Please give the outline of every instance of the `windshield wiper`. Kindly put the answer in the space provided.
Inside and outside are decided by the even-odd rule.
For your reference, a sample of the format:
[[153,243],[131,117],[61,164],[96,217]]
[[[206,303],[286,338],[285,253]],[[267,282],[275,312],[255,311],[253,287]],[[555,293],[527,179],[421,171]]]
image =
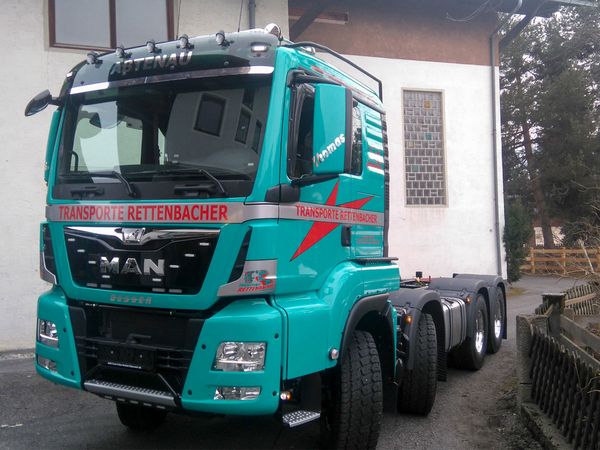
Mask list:
[[137,194],[135,190],[133,185],[124,177],[119,172],[112,170],[114,171],[105,171],[89,172],[85,174],[86,176],[95,177],[114,178],[118,180],[125,186],[127,193],[131,197],[137,197]]
[[[187,168],[166,169],[162,169],[155,172],[147,172],[159,175],[171,175],[191,173],[197,173],[202,175],[213,183],[218,189],[223,196],[227,197],[227,192],[224,187],[220,180],[219,180],[211,173],[207,170],[203,168],[197,167],[185,167]],[[140,172],[134,173],[136,176]]]

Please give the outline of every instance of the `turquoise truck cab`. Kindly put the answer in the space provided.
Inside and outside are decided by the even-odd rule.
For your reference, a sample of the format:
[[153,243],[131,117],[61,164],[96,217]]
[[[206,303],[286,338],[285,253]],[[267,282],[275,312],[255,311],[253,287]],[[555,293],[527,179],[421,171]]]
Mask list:
[[[399,269],[387,252],[389,181],[386,128],[380,81],[358,68],[380,86],[378,92],[315,55],[315,47],[344,58],[316,44],[286,42],[275,28],[181,39],[98,55],[94,53],[68,73],[58,98],[45,91],[28,104],[26,116],[52,104],[58,107],[52,118],[46,155],[47,221],[40,225],[40,275],[53,286],[38,299],[36,372],[52,381],[114,400],[122,423],[135,429],[159,426],[168,411],[250,415],[281,414],[284,425],[293,426],[321,417],[326,445],[371,447],[376,444],[383,402],[405,400],[399,409],[428,413],[434,400],[429,399],[445,367],[445,353],[471,339],[470,349],[482,358],[493,318],[504,328],[503,283],[495,279],[469,289],[461,282],[429,289],[418,280],[401,288]],[[412,372],[419,363],[433,372],[433,381],[422,387]],[[348,427],[349,413],[361,415],[372,426],[367,430]],[[434,347],[414,347],[419,332],[429,333]],[[349,392],[348,382],[362,384],[362,393]],[[425,391],[426,401],[408,396],[410,392]],[[466,327],[468,316],[482,319]]]

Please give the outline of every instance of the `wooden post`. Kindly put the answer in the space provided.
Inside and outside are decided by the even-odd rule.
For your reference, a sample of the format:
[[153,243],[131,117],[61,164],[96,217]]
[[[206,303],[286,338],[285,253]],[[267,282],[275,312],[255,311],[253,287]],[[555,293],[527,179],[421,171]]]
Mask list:
[[558,340],[560,337],[560,316],[564,311],[565,305],[565,301],[566,293],[544,293],[542,295],[544,304],[548,304],[549,307],[552,307],[552,311],[548,319],[548,334]]
[[530,257],[531,273],[534,274],[536,273],[535,263],[534,252],[534,247],[530,248]]
[[561,263],[563,267],[563,275],[566,275],[567,272],[566,267],[567,262],[566,259],[566,249],[564,248],[562,249],[561,258]]

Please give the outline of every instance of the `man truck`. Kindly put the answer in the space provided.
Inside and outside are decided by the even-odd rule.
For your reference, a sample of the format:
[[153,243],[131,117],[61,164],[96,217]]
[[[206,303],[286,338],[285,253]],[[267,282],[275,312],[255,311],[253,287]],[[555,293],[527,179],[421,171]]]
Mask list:
[[[445,379],[447,363],[474,370],[482,366],[486,353],[497,352],[506,334],[505,285],[501,277],[457,274],[450,278],[401,280],[396,259],[388,255],[389,211],[388,145],[381,81],[338,53],[315,43],[285,41],[275,24],[264,29],[179,39],[101,54],[91,53],[68,74],[57,98],[44,90],[27,105],[26,116],[55,104],[47,145],[45,177],[48,186],[46,220],[40,227],[40,276],[53,287],[39,297],[37,315],[36,370],[43,378],[115,401],[120,422],[133,429],[157,428],[169,413],[197,412],[239,415],[279,415],[283,424],[292,427],[319,419],[323,446],[339,448],[372,448],[377,444],[383,408],[426,415],[434,404],[437,382]],[[351,76],[318,56],[316,49],[352,67],[359,76]]]

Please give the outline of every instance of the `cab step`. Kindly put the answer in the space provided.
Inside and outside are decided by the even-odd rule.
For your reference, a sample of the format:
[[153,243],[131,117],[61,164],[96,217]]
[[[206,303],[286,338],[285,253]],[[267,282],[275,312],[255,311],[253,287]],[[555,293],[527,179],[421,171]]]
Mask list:
[[282,417],[282,421],[284,425],[290,428],[296,427],[307,423],[311,422],[320,418],[320,412],[308,411],[302,410],[298,410],[288,413],[284,414]]

